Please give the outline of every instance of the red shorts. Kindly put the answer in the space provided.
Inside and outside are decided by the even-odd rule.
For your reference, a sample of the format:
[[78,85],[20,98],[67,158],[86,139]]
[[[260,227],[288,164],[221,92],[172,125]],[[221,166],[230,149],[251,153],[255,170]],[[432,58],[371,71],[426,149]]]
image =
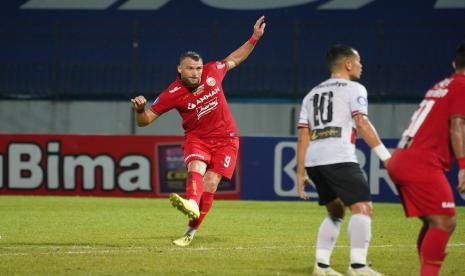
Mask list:
[[217,138],[210,138],[202,139],[192,138],[188,137],[183,145],[184,153],[184,161],[186,165],[191,161],[196,160],[204,161],[207,165],[207,170],[215,172],[221,175],[225,178],[229,180],[231,179],[235,168],[239,146],[239,137]]
[[388,165],[388,171],[391,178],[397,186],[405,211],[407,217],[421,217],[433,215],[443,215],[454,216],[456,212],[453,193],[450,185],[446,177],[443,169],[426,160],[422,159],[423,155],[418,152],[412,152],[407,150],[397,149],[394,153]]

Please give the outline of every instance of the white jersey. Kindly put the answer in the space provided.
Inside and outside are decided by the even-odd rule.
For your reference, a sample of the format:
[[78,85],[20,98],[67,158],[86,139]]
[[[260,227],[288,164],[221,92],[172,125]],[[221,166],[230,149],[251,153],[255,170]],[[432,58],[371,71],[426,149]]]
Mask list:
[[331,78],[314,87],[303,99],[298,125],[298,127],[308,127],[310,131],[310,142],[306,152],[305,163],[305,167],[324,165],[347,162],[353,162],[358,163],[355,152],[356,127],[352,117],[357,114],[363,114],[368,115],[367,108],[368,104],[366,87],[356,82],[337,78]]

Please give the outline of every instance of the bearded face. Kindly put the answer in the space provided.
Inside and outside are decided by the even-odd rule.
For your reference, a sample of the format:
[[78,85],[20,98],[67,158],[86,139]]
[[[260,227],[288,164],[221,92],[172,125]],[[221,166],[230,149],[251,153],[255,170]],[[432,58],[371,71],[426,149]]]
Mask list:
[[197,61],[191,58],[187,57],[188,58],[183,59],[180,64],[179,64],[177,69],[181,79],[185,86],[192,88],[193,88],[197,87],[200,83],[203,69],[203,62],[201,59]]

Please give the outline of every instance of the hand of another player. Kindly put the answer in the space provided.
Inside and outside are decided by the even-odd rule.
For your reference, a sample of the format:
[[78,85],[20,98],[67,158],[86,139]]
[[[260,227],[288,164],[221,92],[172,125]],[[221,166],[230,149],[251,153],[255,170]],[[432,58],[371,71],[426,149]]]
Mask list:
[[146,98],[143,96],[138,96],[132,99],[131,98],[131,102],[133,107],[136,111],[141,111],[145,109],[145,106],[147,102]]
[[305,175],[297,175],[297,184],[298,194],[300,198],[304,200],[308,200],[309,198],[305,191],[305,185],[309,185],[311,183],[309,178]]
[[457,189],[460,194],[465,194],[465,169],[460,169],[458,175],[458,182]]
[[256,22],[254,26],[253,35],[254,38],[258,40],[263,36],[265,27],[266,25],[265,20],[265,16],[261,16]]
[[388,164],[389,164],[390,159],[391,158],[387,159],[384,161],[383,162],[384,167],[387,169],[388,168]]

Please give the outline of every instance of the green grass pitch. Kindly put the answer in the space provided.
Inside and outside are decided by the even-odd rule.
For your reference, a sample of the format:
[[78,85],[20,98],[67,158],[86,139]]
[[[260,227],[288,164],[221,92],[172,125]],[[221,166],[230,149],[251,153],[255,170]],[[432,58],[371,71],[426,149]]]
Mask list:
[[[171,240],[183,234],[186,226],[186,218],[168,203],[168,199],[145,199],[70,197],[0,196],[0,275],[311,275],[314,259],[314,248],[318,227],[326,212],[314,202],[215,201],[213,207],[189,248],[177,248],[171,244]],[[373,235],[368,260],[375,269],[388,275],[418,275],[418,258],[416,252],[416,237],[421,223],[416,219],[405,219],[401,205],[375,203],[375,213],[373,223]],[[465,207],[458,207],[458,226],[449,244],[447,258],[443,266],[442,275],[465,275]],[[332,257],[332,267],[342,272],[347,270],[349,254],[347,218]]]

